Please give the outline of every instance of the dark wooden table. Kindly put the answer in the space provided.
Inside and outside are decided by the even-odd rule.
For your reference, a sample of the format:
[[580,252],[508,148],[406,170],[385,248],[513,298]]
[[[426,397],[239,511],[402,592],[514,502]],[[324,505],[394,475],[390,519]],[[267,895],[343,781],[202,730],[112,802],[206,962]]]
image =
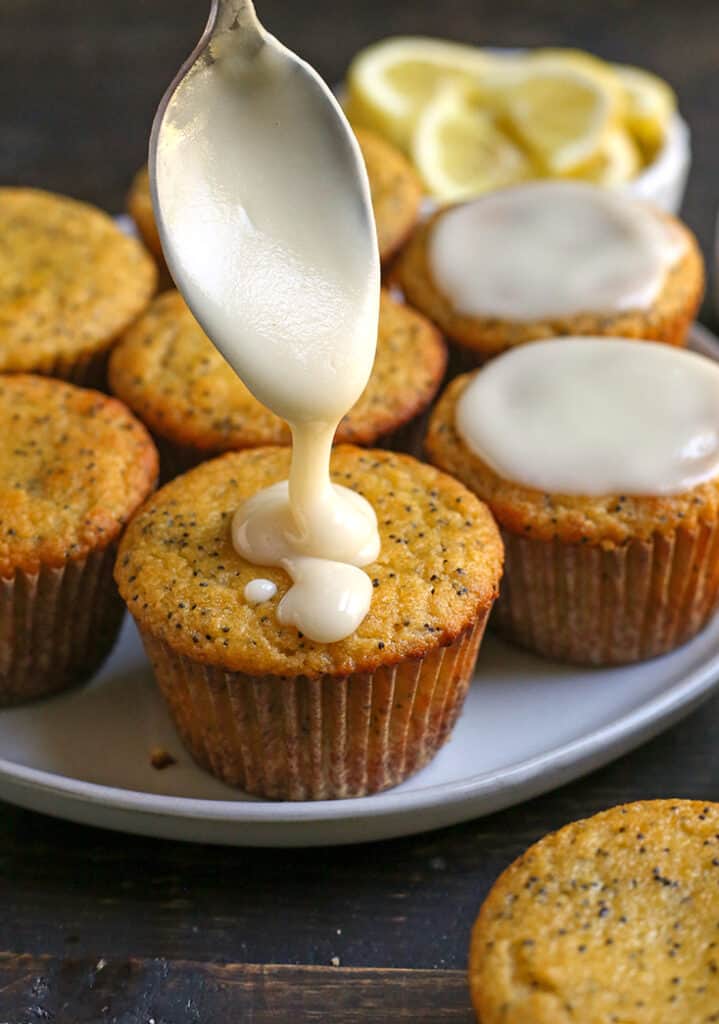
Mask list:
[[[679,726],[614,765],[529,804],[441,832],[364,847],[294,851],[260,851],[195,846],[110,834],[0,805],[0,951],[0,1021],[14,1024],[116,1021],[128,1024],[247,1021],[471,1021],[463,974],[469,930],[483,896],[500,870],[529,843],[562,823],[624,800],[665,795],[717,799],[719,698],[715,698]],[[143,159],[151,116],[164,87],[196,39],[206,18],[205,0],[0,0],[0,182],[39,185],[88,199],[119,212],[131,174]],[[266,24],[335,82],[355,50],[379,35],[422,32],[502,45],[567,44],[589,48],[606,57],[651,66],[675,83],[694,134],[694,164],[684,213],[710,258],[719,186],[719,4],[714,0],[598,0],[580,3],[541,0],[257,0]],[[703,319],[713,322],[707,301]]]

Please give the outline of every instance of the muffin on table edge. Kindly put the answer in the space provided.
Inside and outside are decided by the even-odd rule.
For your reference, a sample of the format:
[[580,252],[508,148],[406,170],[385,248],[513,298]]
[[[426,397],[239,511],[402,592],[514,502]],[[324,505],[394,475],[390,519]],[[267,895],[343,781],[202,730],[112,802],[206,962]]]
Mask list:
[[22,188],[0,188],[0,372],[38,373],[61,378],[86,386],[103,386],[108,352],[119,336],[146,307],[156,288],[157,274],[154,262],[139,242],[124,235],[108,215],[91,205],[44,191]]
[[112,578],[118,540],[126,522],[152,490],[158,473],[157,453],[146,430],[120,402],[99,393],[43,377],[19,374],[0,377],[0,435],[5,439],[0,447],[0,705],[14,704],[53,693],[88,679],[111,649],[123,616],[123,605]]
[[[160,452],[163,479],[167,479],[223,451],[292,443],[288,425],[258,402],[206,336],[177,291],[161,294],[127,333],[112,353],[109,368],[109,387],[152,431]],[[426,413],[442,382],[446,364],[446,346],[438,331],[426,318],[393,299],[384,289],[381,296],[377,353],[370,380],[362,396],[338,427],[336,442],[384,446],[418,452],[426,429]]]
[[704,626],[719,604],[719,477],[679,494],[660,496],[605,495],[601,497],[545,493],[502,478],[469,447],[454,425],[457,402],[475,374],[455,377],[440,398],[432,414],[425,447],[431,463],[460,480],[489,507],[500,527],[505,547],[505,573],[492,624],[512,640],[547,657],[580,664],[609,665],[644,660],[667,652],[690,639]]
[[719,803],[664,799],[625,804],[570,824],[538,841],[503,872],[488,894],[473,928],[469,956],[469,982],[473,1002],[480,1024],[607,1024],[626,1020],[636,1024],[708,1024],[719,1019],[719,884]]
[[[382,545],[378,561],[365,569],[374,583],[371,610],[355,633],[334,644],[315,643],[276,619],[276,607],[291,583],[283,570],[250,565],[232,547],[230,531],[233,514],[247,497],[289,475],[290,449],[274,447],[230,453],[202,465],[163,487],[134,518],[120,546],[115,575],[122,595],[137,624],[160,687],[182,739],[197,762],[228,783],[265,798],[296,800],[362,796],[395,785],[427,763],[447,738],[463,704],[489,611],[497,594],[502,564],[502,543],[487,508],[456,481],[408,456],[342,445],[332,453],[332,478],[364,495],[376,509]],[[259,577],[273,581],[279,590],[273,600],[250,606],[243,597],[246,583]]]
[[[380,257],[383,268],[388,265],[407,239],[418,220],[423,191],[419,177],[410,163],[398,149],[378,135],[363,128],[355,132],[367,168],[377,232]],[[171,281],[165,263],[152,205],[147,166],[143,167],[135,175],[127,199],[127,209],[135,222],[145,244],[158,262],[163,286],[171,287]]]
[[454,207],[439,210],[417,228],[393,266],[392,279],[401,289],[409,303],[436,323],[450,344],[450,363],[456,373],[466,371],[513,347],[533,341],[565,336],[618,336],[642,340],[651,340],[683,346],[702,299],[705,279],[703,258],[694,234],[676,218],[657,209],[656,213],[682,241],[683,253],[667,271],[660,291],[649,308],[614,312],[588,309],[585,313],[534,320],[513,320],[494,317],[472,316],[458,312],[433,278],[428,259],[428,244],[434,224]]

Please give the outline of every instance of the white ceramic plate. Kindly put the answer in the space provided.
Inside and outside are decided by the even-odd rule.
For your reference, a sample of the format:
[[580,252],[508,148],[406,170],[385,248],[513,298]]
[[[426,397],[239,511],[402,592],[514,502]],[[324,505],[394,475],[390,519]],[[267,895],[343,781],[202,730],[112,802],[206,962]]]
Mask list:
[[[497,810],[569,781],[633,748],[690,711],[719,684],[719,615],[697,638],[676,652],[643,665],[609,670],[585,670],[553,664],[508,646],[492,636],[486,637],[467,704],[451,739],[431,765],[396,789],[376,796],[354,800],[276,804],[249,798],[228,788],[195,766],[180,744],[158,694],[133,624],[127,619],[113,655],[90,686],[27,707],[0,711],[0,797],[28,808],[85,823],[154,836],[239,845],[296,846],[347,843],[381,839],[437,828]],[[692,335],[695,347],[719,357],[719,340],[698,326]],[[150,767],[150,753],[156,747],[166,748],[178,762],[162,771]]]

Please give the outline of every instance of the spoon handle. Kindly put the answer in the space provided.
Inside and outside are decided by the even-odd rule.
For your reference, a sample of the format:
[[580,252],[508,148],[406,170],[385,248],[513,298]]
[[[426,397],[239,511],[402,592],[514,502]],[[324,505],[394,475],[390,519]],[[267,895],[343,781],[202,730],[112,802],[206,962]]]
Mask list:
[[241,32],[256,35],[261,35],[261,26],[256,13],[253,0],[212,0],[210,15],[208,21],[208,30],[212,37],[224,32],[237,30]]

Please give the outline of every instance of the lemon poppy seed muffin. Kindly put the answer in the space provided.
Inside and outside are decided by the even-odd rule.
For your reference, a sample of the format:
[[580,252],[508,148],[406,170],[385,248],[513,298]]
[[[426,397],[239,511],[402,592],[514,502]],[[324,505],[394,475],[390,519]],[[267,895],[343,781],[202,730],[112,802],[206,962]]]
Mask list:
[[144,244],[156,259],[164,264],[164,260],[161,243],[154,216],[150,188],[148,167],[144,166],[136,174],[132,182],[127,198],[127,208],[137,227]]
[[0,551],[0,704],[12,704],[51,693],[88,678],[112,647],[124,608],[112,580],[112,571],[119,538],[126,521],[152,490],[157,474],[157,454],[146,430],[119,402],[97,392],[41,377],[22,374],[0,377]]
[[[395,784],[427,763],[448,736],[463,703],[487,617],[497,593],[502,563],[502,543],[488,510],[458,482],[406,455],[339,445],[332,454],[332,479],[366,496],[377,512],[382,547],[377,562],[365,568],[374,585],[370,611],[355,633],[333,644],[316,643],[276,619],[276,607],[291,584],[285,571],[251,565],[232,546],[230,526],[234,511],[255,492],[288,477],[290,449],[266,448],[233,453],[205,463],[162,488],[133,519],[120,548],[115,574],[121,592],[138,626],[158,682],[184,742],[197,761],[219,777],[253,794],[282,799],[318,799],[365,795]],[[260,576],[277,584],[276,598],[253,605],[244,598],[244,586]]]
[[[291,443],[289,426],[257,401],[206,336],[177,291],[161,294],[115,348],[109,367],[110,389],[134,411],[154,434],[160,450],[163,476],[165,480],[209,457],[227,450]],[[423,317],[382,291],[376,357],[370,381],[356,405],[340,422],[336,441],[418,451],[426,425],[423,416],[440,387],[446,363],[446,348],[438,330]]]
[[103,385],[108,351],[119,336],[144,309],[156,288],[156,270],[152,260],[138,242],[123,235],[109,216],[92,206],[61,196],[33,189],[1,188],[0,193],[0,372],[35,372],[63,378],[82,384]]
[[[381,137],[370,131],[359,129],[356,134],[367,169],[376,224],[381,263],[385,266],[391,261],[411,233],[419,217],[422,194],[421,182],[413,167],[401,152]],[[169,281],[153,211],[147,167],[143,167],[137,173],[132,183],[127,202],[128,211],[133,218],[144,242],[160,264],[163,283]]]
[[[695,236],[679,220],[640,201],[585,184],[562,182],[539,182],[501,190],[467,204],[438,211],[415,231],[393,268],[393,276],[410,303],[439,325],[452,347],[452,364],[457,372],[475,367],[506,350],[532,341],[569,336],[618,336],[683,345],[704,293],[704,265]],[[647,266],[638,270],[637,261],[654,259],[646,253],[649,246],[665,246],[665,264],[657,277],[656,288],[648,290],[645,278],[632,289],[632,275],[648,274]],[[574,305],[562,305],[556,294],[569,287]],[[586,231],[581,223],[573,224],[573,214],[591,216]],[[607,285],[618,301],[604,305]],[[563,216],[563,233],[552,216],[554,209]],[[618,253],[625,262],[625,270],[614,265]],[[462,240],[447,251],[454,235]],[[438,273],[444,273],[448,280],[440,282]]]
[[381,263],[386,267],[404,244],[419,218],[423,189],[417,173],[402,152],[380,136],[366,129],[354,129],[364,158],[370,184],[372,204],[376,223]]
[[473,1002],[480,1024],[617,1024],[708,1024],[719,1020],[719,804],[687,800],[655,800],[619,806],[563,827],[534,844],[503,873],[491,889],[473,929],[469,957],[469,980]]
[[[501,529],[506,551],[505,576],[492,623],[510,639],[544,656],[581,664],[604,665],[634,662],[665,653],[694,636],[719,606],[719,475],[715,474],[679,492],[661,493],[576,493],[533,486],[499,470],[458,426],[463,399],[491,370],[495,379],[506,363],[554,354],[552,374],[567,380],[568,357],[575,346],[596,345],[610,367],[627,350],[646,371],[645,388],[652,389],[651,364],[663,353],[680,373],[684,363],[714,365],[700,356],[655,345],[638,346],[618,339],[567,339],[559,349],[552,340],[519,352],[505,354],[484,369],[454,378],[438,402],[431,417],[426,447],[431,463],[456,477],[489,506]],[[579,454],[588,474],[607,472],[607,465],[589,449]],[[575,397],[575,426],[564,426],[569,437],[582,434],[588,412]],[[630,453],[638,444],[643,415],[637,406],[634,433],[627,433],[624,443]],[[520,410],[516,404],[511,414],[506,406],[496,423],[506,434]],[[678,433],[667,445],[680,444],[675,408],[664,412],[668,432]],[[613,394],[606,392],[606,420],[597,427],[606,433],[611,429]],[[688,403],[688,392],[677,377],[676,390],[679,405]],[[534,394],[544,395],[535,368],[531,386]],[[530,445],[527,424],[515,435]],[[715,385],[710,410],[719,403],[719,388]],[[558,406],[550,401],[547,415],[557,418]],[[557,450],[544,446],[550,466]],[[526,407],[532,394],[514,395]],[[542,425],[532,427],[543,445]],[[604,382],[598,377],[596,387],[602,392]]]

